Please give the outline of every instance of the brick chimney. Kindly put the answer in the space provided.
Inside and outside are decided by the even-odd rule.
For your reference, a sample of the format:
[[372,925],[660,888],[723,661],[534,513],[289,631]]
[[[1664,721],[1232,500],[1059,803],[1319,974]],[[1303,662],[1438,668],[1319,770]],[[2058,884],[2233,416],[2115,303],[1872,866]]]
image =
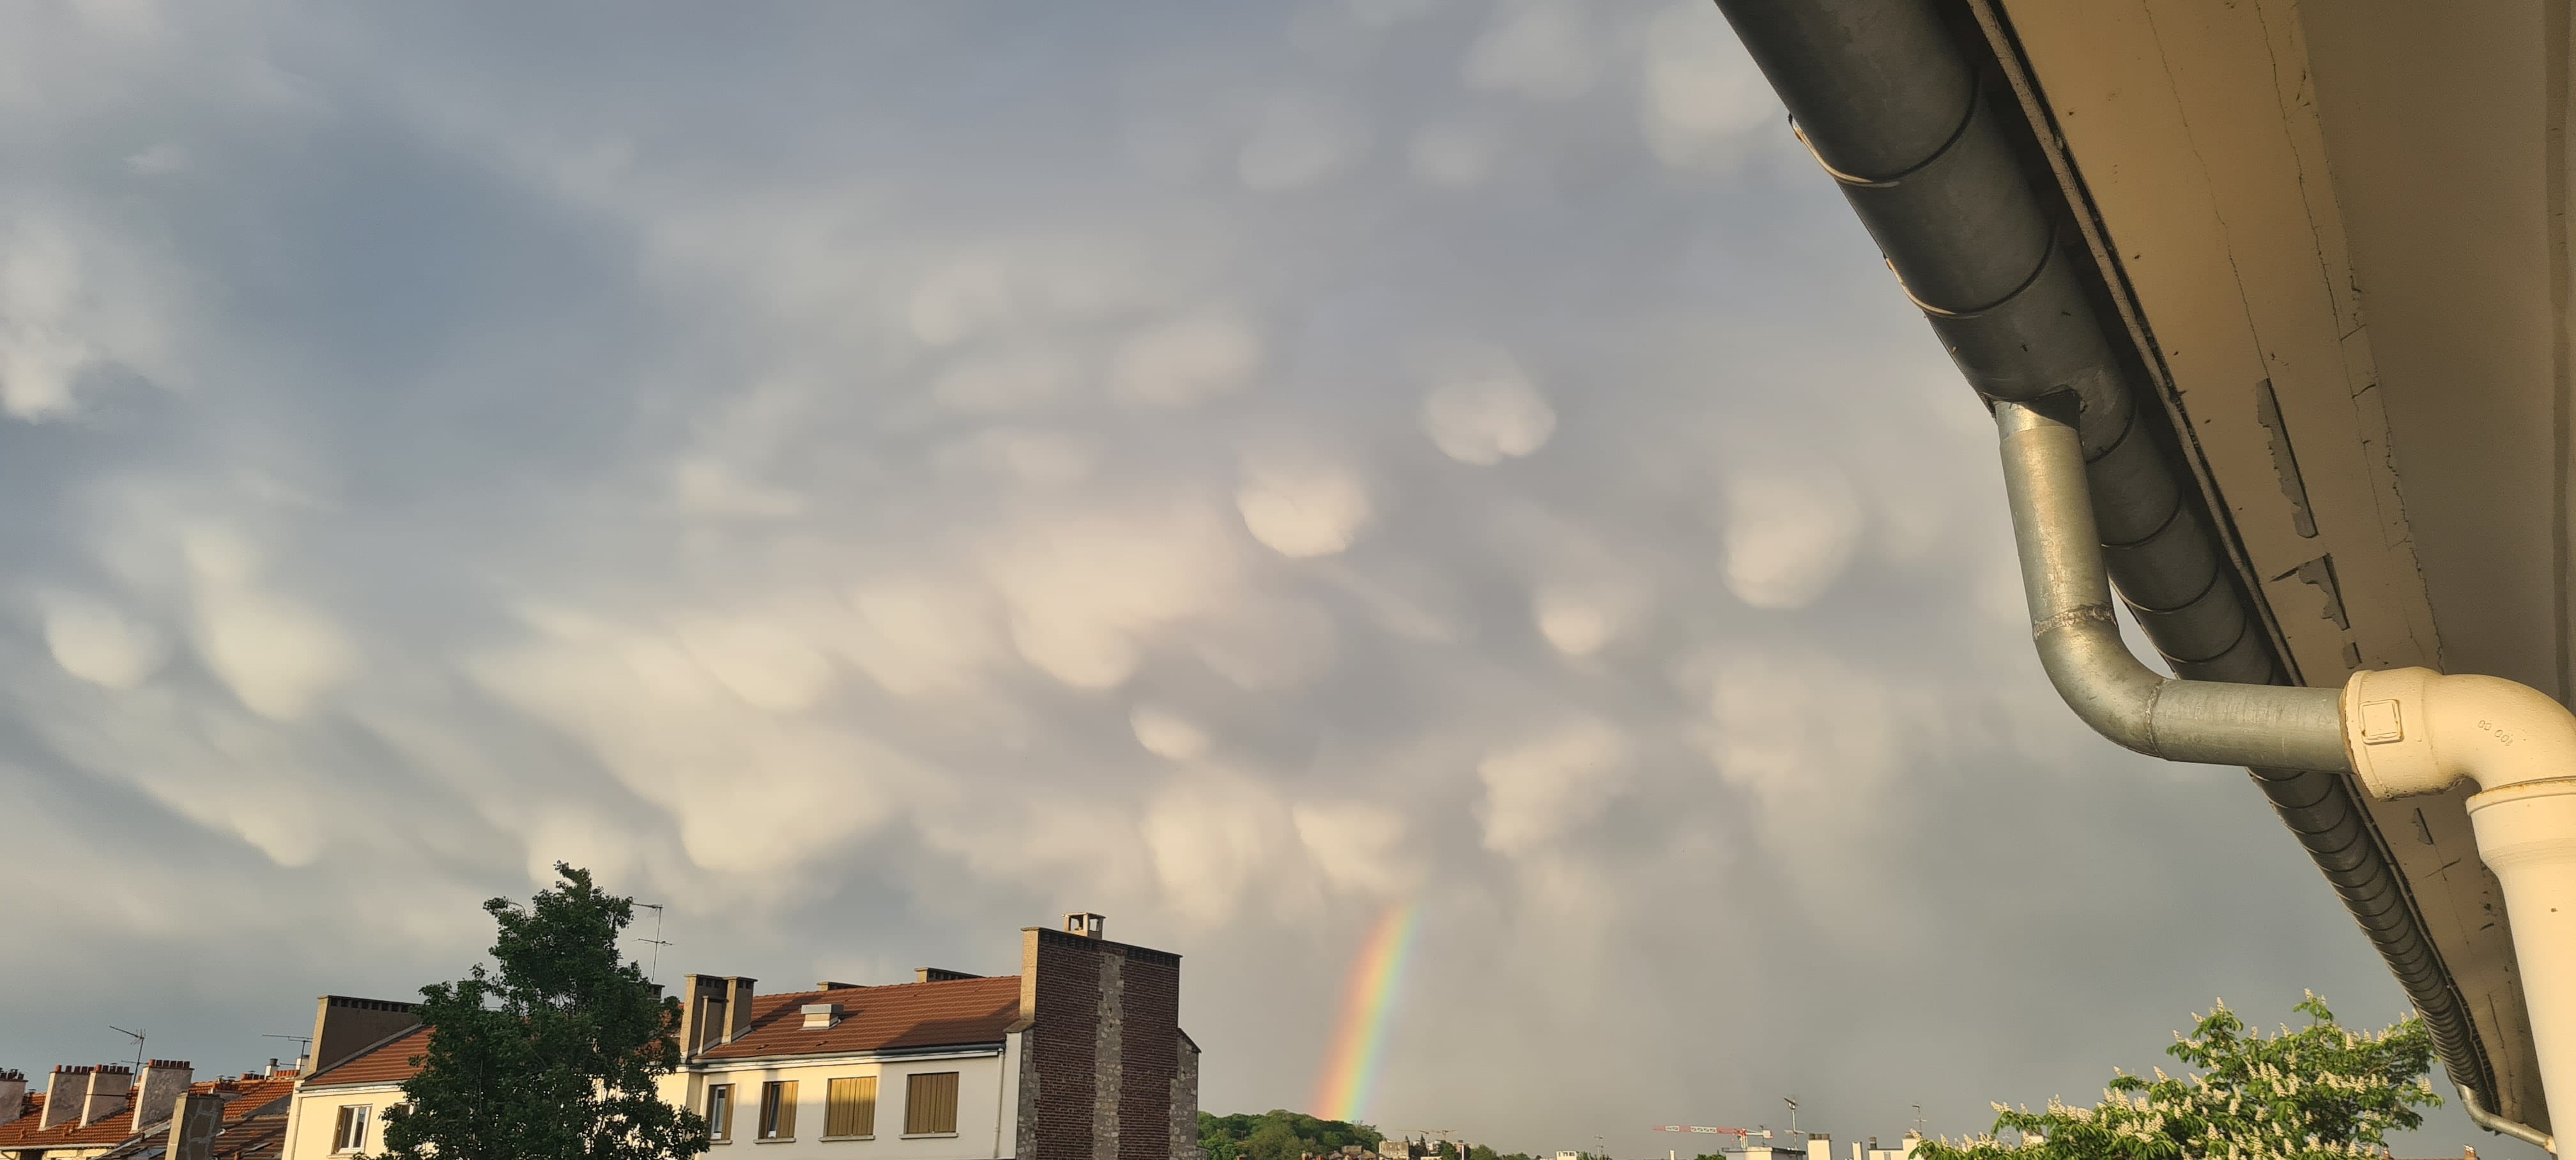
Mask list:
[[684,977],[680,996],[682,1011],[679,1033],[679,1048],[683,1058],[691,1057],[721,1041],[721,1029],[726,1026],[727,978],[720,976],[689,974]]
[[87,1099],[94,1069],[90,1067],[58,1065],[51,1071],[38,1125],[40,1130],[50,1129],[78,1118]]
[[153,1059],[146,1063],[134,1094],[133,1131],[140,1133],[168,1118],[192,1084],[192,1067],[188,1061]]
[[317,1017],[311,1045],[311,1066],[306,1075],[325,1070],[421,1022],[410,1003],[339,996],[321,996],[317,1002]]
[[5,1125],[15,1121],[23,1115],[27,1083],[23,1073],[13,1069],[0,1069],[0,1125]]
[[751,1027],[754,1011],[755,979],[748,977],[734,977],[729,980],[727,1003],[727,1030],[723,1042],[731,1042],[742,1037]]
[[79,1124],[85,1126],[113,1116],[125,1109],[133,1084],[133,1070],[123,1065],[100,1065],[92,1071],[88,1090],[79,1117]]

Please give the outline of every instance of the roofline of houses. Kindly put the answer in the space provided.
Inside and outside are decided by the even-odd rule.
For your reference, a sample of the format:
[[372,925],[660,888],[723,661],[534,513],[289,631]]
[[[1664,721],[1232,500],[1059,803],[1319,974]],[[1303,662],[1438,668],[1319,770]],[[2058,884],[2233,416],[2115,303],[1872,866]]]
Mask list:
[[986,1041],[948,1045],[925,1045],[912,1047],[854,1051],[791,1052],[709,1058],[703,1054],[684,1061],[678,1070],[707,1071],[759,1068],[780,1063],[865,1062],[887,1060],[958,1058],[986,1058],[1004,1054],[1007,1042]]

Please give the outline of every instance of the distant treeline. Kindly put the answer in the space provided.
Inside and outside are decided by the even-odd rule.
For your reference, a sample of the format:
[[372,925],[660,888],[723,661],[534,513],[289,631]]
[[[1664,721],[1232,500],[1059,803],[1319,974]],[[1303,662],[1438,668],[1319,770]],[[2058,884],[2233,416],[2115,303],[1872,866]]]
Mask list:
[[[1354,1144],[1374,1153],[1386,1134],[1369,1124],[1320,1119],[1300,1113],[1276,1109],[1263,1113],[1199,1114],[1199,1142],[1206,1160],[1297,1160],[1303,1154],[1323,1155]],[[1483,1145],[1472,1145],[1464,1160],[1534,1160],[1528,1153],[1499,1153]],[[1449,1146],[1435,1144],[1445,1156]]]

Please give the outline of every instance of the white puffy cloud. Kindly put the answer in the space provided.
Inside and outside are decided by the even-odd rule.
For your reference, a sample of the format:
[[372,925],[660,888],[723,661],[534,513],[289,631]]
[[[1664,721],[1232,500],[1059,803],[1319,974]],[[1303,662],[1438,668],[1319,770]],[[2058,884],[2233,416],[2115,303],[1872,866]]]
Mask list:
[[1477,88],[1509,92],[1539,100],[1564,100],[1588,92],[1598,72],[1596,37],[1582,5],[1571,0],[1508,0],[1497,5],[1488,25],[1469,48],[1462,70],[1468,83]]
[[1704,6],[1685,0],[1672,4],[1654,18],[1646,35],[1639,112],[1642,130],[1651,149],[1666,164],[1681,168],[1704,167],[1730,159],[1738,150],[1737,141],[1744,133],[1784,116],[1777,98],[1723,20],[1710,20]]
[[1362,801],[1301,803],[1290,810],[1295,832],[1324,879],[1335,888],[1383,896],[1393,896],[1414,885],[1421,873],[1405,847],[1408,828],[1404,817],[1392,809]]
[[1726,588],[1745,603],[1765,609],[1792,609],[1807,606],[1840,578],[1853,558],[1864,529],[1863,512],[1846,478],[1828,467],[1795,471],[1742,472],[1726,484],[1723,540]]
[[1486,466],[1534,453],[1548,442],[1556,428],[1557,414],[1517,362],[1496,352],[1459,359],[1425,397],[1420,414],[1422,426],[1443,453],[1460,462]]
[[1268,786],[1238,775],[1210,771],[1177,776],[1155,795],[1144,812],[1143,834],[1168,904],[1181,916],[1198,924],[1217,925],[1234,917],[1244,896],[1300,869],[1280,862],[1278,854],[1296,840],[1286,805]]
[[65,596],[50,600],[43,614],[44,637],[52,658],[69,674],[110,689],[129,689],[152,676],[164,664],[169,646],[162,633],[152,625],[130,617],[104,602],[82,597]]
[[856,619],[840,642],[844,656],[890,693],[902,697],[969,691],[981,672],[1005,655],[997,604],[975,588],[923,577],[872,581],[853,590],[848,596]]
[[1532,615],[1542,637],[1559,652],[1572,658],[1596,654],[1629,627],[1639,611],[1640,598],[1626,584],[1553,582],[1540,587],[1532,599]]
[[18,419],[38,419],[71,409],[76,380],[104,356],[81,330],[91,288],[85,285],[80,257],[71,239],[56,230],[23,228],[0,232],[0,409]]
[[1586,719],[1571,722],[1542,735],[1489,752],[1475,769],[1486,793],[1478,814],[1483,826],[1483,845],[1496,852],[1516,855],[1536,852],[1599,816],[1625,780],[1628,740],[1606,722]]
[[1123,684],[1142,659],[1139,636],[1148,630],[1213,610],[1233,589],[1239,564],[1221,526],[1204,507],[1183,504],[1157,510],[1085,512],[1031,522],[989,550],[988,573],[1010,610],[1011,638],[1023,659],[1062,682],[1076,688],[1103,689]]
[[1175,761],[1189,761],[1205,755],[1210,745],[1210,738],[1202,727],[1175,712],[1157,706],[1139,705],[1130,712],[1131,728],[1139,744],[1150,753]]
[[1256,458],[1243,466],[1244,479],[1236,491],[1237,508],[1253,538],[1282,555],[1301,558],[1338,554],[1351,546],[1373,510],[1366,487],[1354,471],[1331,463],[1270,461]]
[[607,623],[568,633],[558,622],[515,644],[468,658],[467,670],[483,689],[581,745],[620,785],[667,816],[691,864],[721,874],[776,873],[794,869],[881,824],[897,807],[899,791],[925,779],[917,764],[847,723],[776,711],[807,692],[794,679],[755,684],[744,667],[764,651],[764,634],[735,625],[731,631],[754,642],[749,649],[719,638],[718,667],[710,667],[675,635]]
[[1900,736],[1929,750],[1947,739],[1920,732],[1937,714],[1919,711],[1914,698],[1879,675],[1821,654],[1769,651],[1730,654],[1717,663],[1708,685],[1710,727],[1703,739],[1723,779],[1752,793],[1772,809],[1797,814],[1854,817],[1872,809],[1872,794],[1896,768]]
[[351,676],[358,669],[358,651],[335,619],[314,605],[259,583],[260,555],[246,540],[226,529],[210,528],[190,536],[187,557],[196,578],[194,639],[201,658],[247,707],[265,717],[283,721],[303,718],[322,694]]
[[752,707],[775,713],[796,713],[811,707],[831,685],[834,675],[829,659],[794,628],[768,616],[740,613],[684,616],[676,626],[676,637],[694,660],[721,685]]
[[1132,405],[1152,407],[1185,407],[1213,397],[1243,390],[1261,366],[1262,346],[1259,334],[1239,317],[1219,312],[1197,312],[1167,318],[1130,336],[1115,353],[1109,385],[1114,398]]

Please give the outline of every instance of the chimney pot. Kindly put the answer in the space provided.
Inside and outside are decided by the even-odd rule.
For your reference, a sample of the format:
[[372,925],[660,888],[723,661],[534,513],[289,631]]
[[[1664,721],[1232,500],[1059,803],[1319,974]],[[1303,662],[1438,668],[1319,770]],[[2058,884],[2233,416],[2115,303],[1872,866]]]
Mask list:
[[804,1004],[802,1011],[804,1029],[821,1029],[833,1027],[840,1019],[840,1006],[834,1003]]
[[1105,916],[1088,912],[1078,912],[1065,915],[1065,932],[1096,939],[1105,937]]

